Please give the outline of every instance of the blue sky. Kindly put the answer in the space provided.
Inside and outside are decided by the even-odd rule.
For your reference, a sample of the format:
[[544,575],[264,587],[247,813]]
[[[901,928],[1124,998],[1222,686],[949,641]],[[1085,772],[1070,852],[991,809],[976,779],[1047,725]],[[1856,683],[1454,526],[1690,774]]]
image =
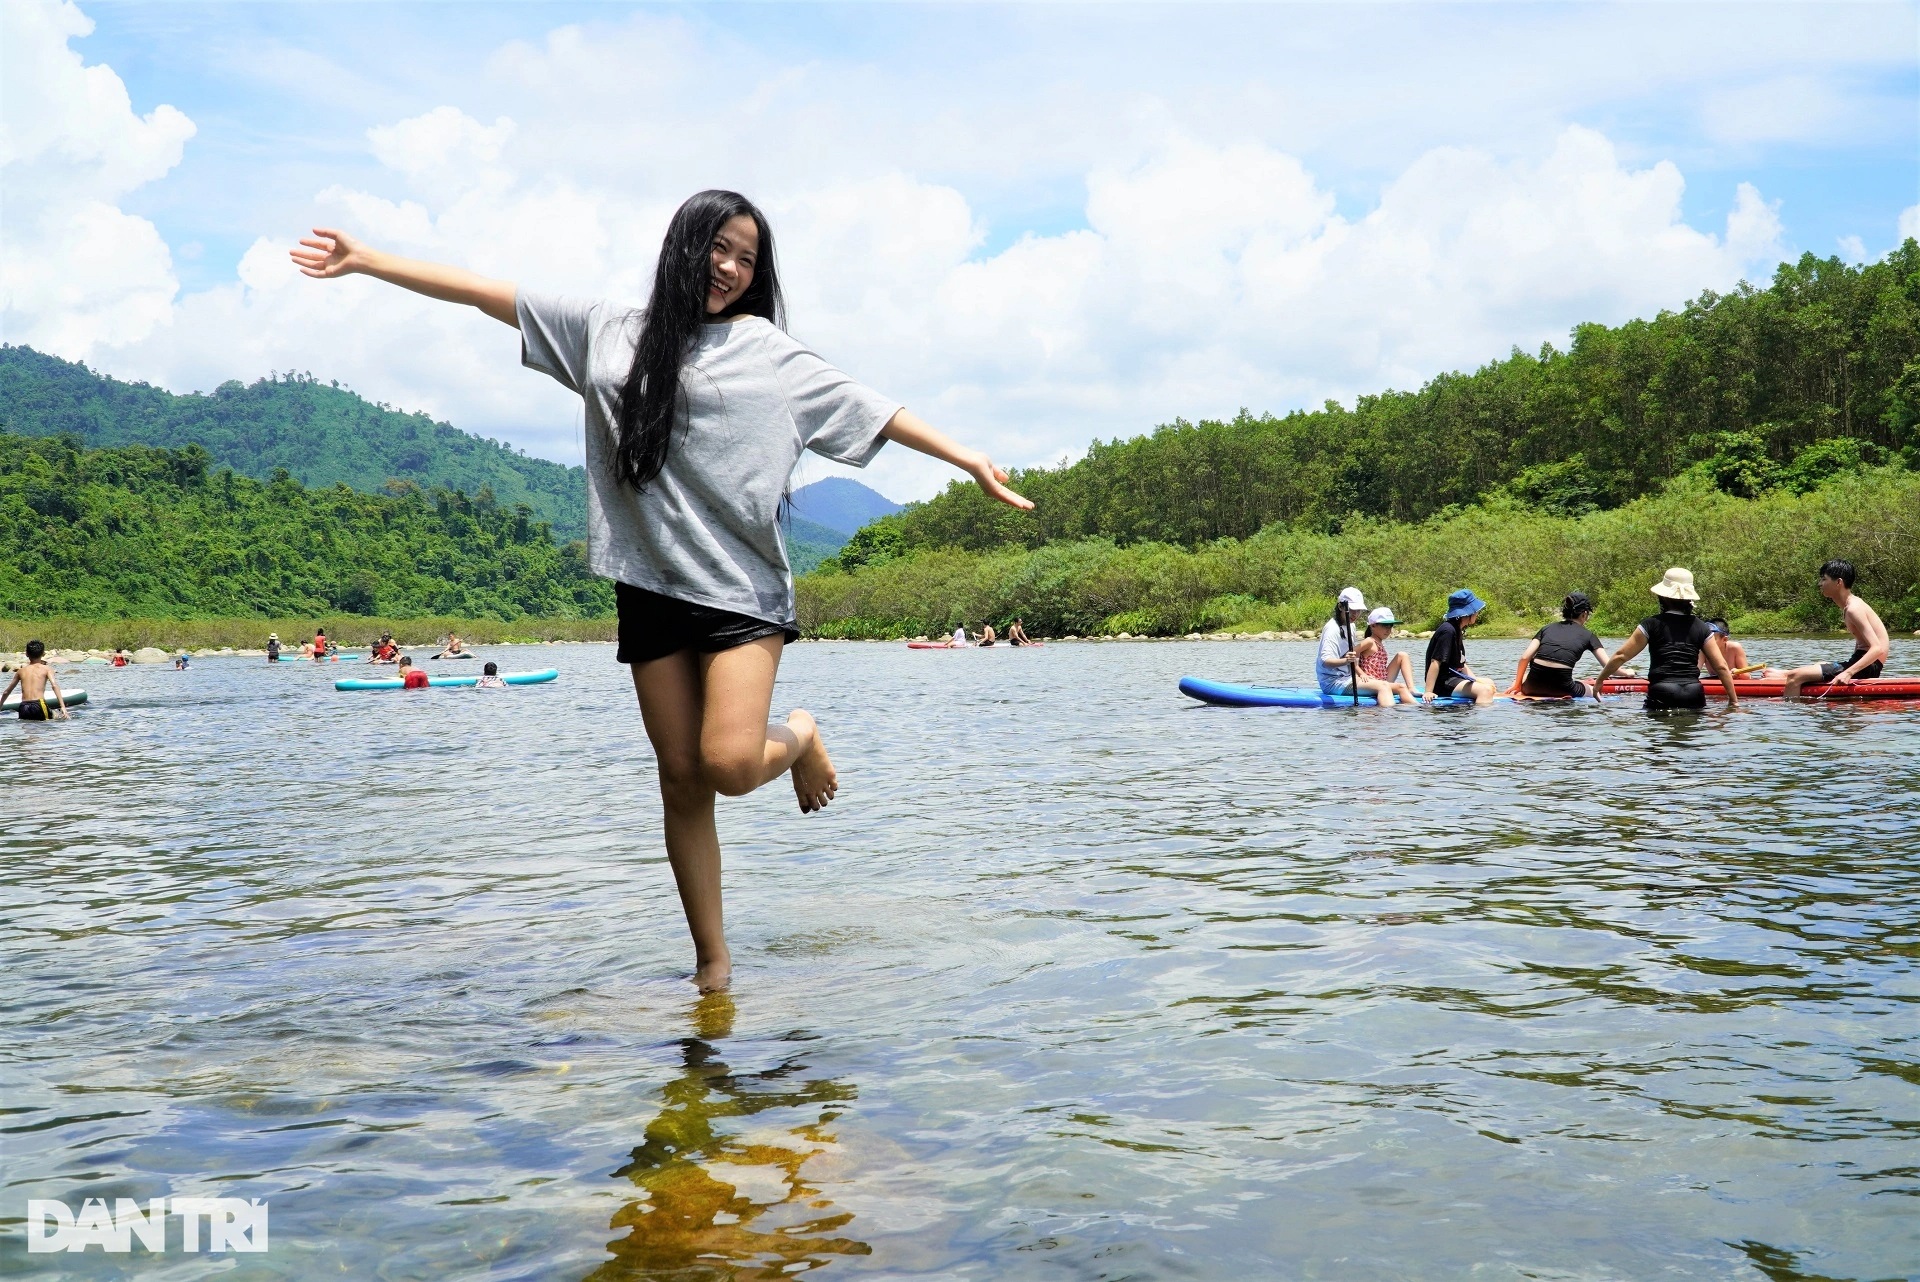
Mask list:
[[[703,184],[739,186],[771,208],[796,285],[794,328],[831,358],[1019,464],[1071,455],[1093,436],[1132,435],[1168,418],[1288,407],[1407,383],[1561,335],[1579,320],[1617,321],[1767,273],[1782,256],[1883,254],[1920,198],[1920,10],[1913,4],[1032,5],[192,4],[18,2],[1,11],[8,60],[37,59],[41,104],[7,103],[13,131],[63,140],[13,148],[3,190],[15,251],[67,270],[57,290],[29,271],[9,289],[6,335],[182,389],[294,365],[560,458],[575,448],[568,402],[514,367],[512,338],[350,290],[330,299],[274,276],[266,249],[317,221],[349,221],[395,245],[557,288],[633,296],[673,202]],[[58,156],[92,148],[99,235],[63,239]],[[939,471],[891,461],[875,474],[899,498],[939,483]],[[90,76],[124,85],[123,118],[68,89]],[[124,242],[93,285],[100,235]],[[39,249],[18,242],[35,213],[50,230]],[[163,103],[192,123],[148,124]]]

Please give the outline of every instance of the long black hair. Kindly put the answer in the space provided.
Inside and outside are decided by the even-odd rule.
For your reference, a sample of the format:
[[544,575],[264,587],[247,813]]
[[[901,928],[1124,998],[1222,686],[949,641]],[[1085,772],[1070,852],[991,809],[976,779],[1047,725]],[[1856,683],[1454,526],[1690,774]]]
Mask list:
[[762,212],[742,194],[712,188],[690,197],[676,211],[665,233],[631,368],[619,396],[615,469],[620,477],[640,489],[659,475],[669,451],[680,386],[680,372],[704,323],[709,322],[706,300],[712,274],[710,260],[713,242],[726,222],[742,214],[754,219],[759,241],[751,285],[724,315],[758,315],[779,326],[783,320],[784,304],[777,273],[772,232]]

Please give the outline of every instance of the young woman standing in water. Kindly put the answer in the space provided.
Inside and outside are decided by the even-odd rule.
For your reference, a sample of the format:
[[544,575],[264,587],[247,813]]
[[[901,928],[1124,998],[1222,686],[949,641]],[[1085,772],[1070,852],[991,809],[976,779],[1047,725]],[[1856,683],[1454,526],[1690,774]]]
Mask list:
[[651,297],[645,310],[520,290],[513,283],[374,251],[337,230],[318,229],[291,254],[302,273],[320,279],[362,273],[440,300],[469,305],[522,331],[522,361],[580,394],[585,403],[590,561],[593,572],[616,581],[620,661],[630,666],[646,731],[657,756],[667,851],[696,950],[695,983],[705,990],[723,987],[731,976],[721,903],[721,853],[715,825],[715,794],[742,795],[790,773],[802,813],[822,809],[837,793],[837,776],[812,716],[797,708],[780,724],[767,720],[782,646],[797,638],[792,582],[777,515],[793,467],[804,450],[862,467],[890,440],[964,469],[994,499],[1030,509],[987,455],[960,446],[900,406],[853,381],[785,333],[772,236],[762,212],[737,193],[713,190],[694,195],[674,214],[660,252]]

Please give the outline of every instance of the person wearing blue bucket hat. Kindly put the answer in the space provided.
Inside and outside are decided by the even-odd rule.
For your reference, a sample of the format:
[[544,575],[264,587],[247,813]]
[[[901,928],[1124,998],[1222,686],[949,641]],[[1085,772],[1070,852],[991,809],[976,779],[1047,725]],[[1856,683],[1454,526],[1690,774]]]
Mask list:
[[1450,593],[1445,617],[1430,639],[1426,657],[1426,701],[1470,695],[1477,705],[1487,704],[1495,698],[1496,688],[1493,682],[1476,676],[1465,661],[1464,630],[1476,622],[1487,604],[1470,589],[1463,588]]

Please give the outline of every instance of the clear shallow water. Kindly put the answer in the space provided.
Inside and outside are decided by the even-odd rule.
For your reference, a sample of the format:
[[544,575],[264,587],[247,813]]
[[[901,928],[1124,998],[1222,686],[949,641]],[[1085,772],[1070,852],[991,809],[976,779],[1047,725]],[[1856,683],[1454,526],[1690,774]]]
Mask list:
[[[346,667],[202,660],[189,672],[85,669],[96,702],[63,727],[0,725],[8,799],[0,829],[0,1274],[35,1277],[766,1278],[801,1274],[1002,1278],[1894,1278],[1920,1268],[1920,709],[1756,704],[1745,714],[1646,716],[1633,703],[1397,713],[1203,709],[1175,693],[1177,676],[1304,681],[1311,645],[1167,643],[945,653],[872,645],[792,646],[775,700],[816,710],[843,773],[840,801],[804,819],[779,785],[722,806],[735,991],[698,1001],[684,981],[691,953],[661,853],[651,756],[610,646],[500,650],[509,669],[559,665],[560,682],[506,693],[334,694]],[[197,1256],[169,1256],[25,1255],[27,1197],[261,1196],[272,1205],[267,1255]],[[1504,675],[1519,645],[1474,642],[1477,666]],[[1823,658],[1835,645],[1770,643],[1755,658]],[[1920,671],[1920,646],[1896,641],[1895,671]]]

